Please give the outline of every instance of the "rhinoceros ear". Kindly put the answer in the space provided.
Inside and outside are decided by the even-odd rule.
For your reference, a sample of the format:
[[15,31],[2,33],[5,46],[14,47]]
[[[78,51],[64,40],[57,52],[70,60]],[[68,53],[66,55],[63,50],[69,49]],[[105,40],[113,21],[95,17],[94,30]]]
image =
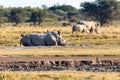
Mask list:
[[49,32],[49,30],[46,31]]
[[58,33],[59,36],[61,34],[59,30]]
[[24,37],[23,33],[22,35],[21,33],[21,37]]

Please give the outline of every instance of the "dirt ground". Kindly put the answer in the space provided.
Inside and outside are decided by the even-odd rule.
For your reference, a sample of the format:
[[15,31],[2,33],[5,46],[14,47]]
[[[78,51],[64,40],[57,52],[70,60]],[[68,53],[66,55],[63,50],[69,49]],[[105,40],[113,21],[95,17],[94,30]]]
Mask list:
[[3,71],[51,71],[68,70],[84,71],[97,72],[120,72],[120,56],[98,56],[100,57],[94,56],[76,56],[78,55],[74,56],[61,56],[63,55],[59,56],[58,55],[54,56],[44,56],[46,55],[42,56],[22,56],[18,55],[20,56],[0,56],[0,70]]

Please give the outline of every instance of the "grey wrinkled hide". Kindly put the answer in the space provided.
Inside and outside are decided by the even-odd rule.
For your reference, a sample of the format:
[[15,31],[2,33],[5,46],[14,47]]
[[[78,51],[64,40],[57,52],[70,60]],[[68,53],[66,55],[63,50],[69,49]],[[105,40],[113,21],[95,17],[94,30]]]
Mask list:
[[99,30],[98,23],[94,21],[80,21],[76,24],[82,24],[86,25],[86,27],[89,32],[89,33],[93,33],[94,32],[99,33]]
[[51,33],[47,32],[49,33],[46,33],[45,38],[46,45],[57,45],[57,41],[55,36]]
[[45,45],[45,39],[44,41],[45,37],[43,34],[28,34],[24,36],[23,36],[21,40],[21,43],[25,46],[37,46],[41,45],[41,46]]
[[81,23],[82,24],[77,24],[72,27],[72,33],[77,32],[82,32],[80,33],[87,32],[87,30],[86,25],[85,25]]
[[60,35],[56,32],[48,32],[44,34],[28,34],[23,36],[20,43],[24,45],[25,46],[52,46],[57,45],[64,46],[66,43],[66,41],[62,39],[61,35]]

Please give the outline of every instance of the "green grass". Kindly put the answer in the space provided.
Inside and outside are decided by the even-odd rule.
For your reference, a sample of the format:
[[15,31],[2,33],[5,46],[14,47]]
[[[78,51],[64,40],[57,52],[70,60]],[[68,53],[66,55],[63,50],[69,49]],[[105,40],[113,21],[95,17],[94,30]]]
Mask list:
[[46,72],[40,71],[42,72],[0,72],[0,80],[120,80],[120,73],[108,72],[95,72],[97,73],[91,72],[85,72],[69,71],[44,71]]

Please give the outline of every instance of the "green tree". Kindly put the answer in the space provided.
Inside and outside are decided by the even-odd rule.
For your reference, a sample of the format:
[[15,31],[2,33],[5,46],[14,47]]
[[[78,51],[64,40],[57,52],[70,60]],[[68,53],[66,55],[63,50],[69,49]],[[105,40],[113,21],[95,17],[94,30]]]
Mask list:
[[99,21],[101,26],[105,25],[104,24],[109,22],[113,20],[114,18],[118,13],[118,9],[119,9],[118,5],[120,2],[116,0],[97,0],[94,2],[85,2],[80,5],[82,8],[81,9],[82,13],[88,17],[92,17],[96,19],[98,21]]
[[59,16],[57,17],[62,17],[64,21],[65,20],[68,19],[76,15],[73,15],[79,12],[78,9],[77,9],[74,7],[70,5],[62,5],[56,4],[58,5],[55,5],[49,8],[50,11],[52,11],[57,15]]
[[3,23],[4,22],[3,17],[3,9],[4,8],[0,7],[0,23]]
[[31,20],[34,24],[35,27],[37,23],[37,12],[35,11],[33,11],[30,18]]
[[10,15],[10,20],[11,22],[15,22],[16,26],[17,25],[21,22],[24,22],[25,20],[26,15],[25,14],[25,10],[22,8],[12,8]]
[[44,5],[43,3],[42,8],[44,9],[48,9],[47,5]]
[[50,6],[49,10],[56,11],[57,10],[61,10],[67,13],[73,12],[72,13],[74,12],[78,12],[78,10],[70,5],[55,5],[51,7]]
[[39,25],[44,21],[46,14],[45,10],[42,10],[38,11],[38,16],[37,14],[38,18],[38,25]]
[[3,23],[8,21],[7,16],[6,18],[5,13],[6,9],[2,6],[0,6],[0,23]]
[[25,11],[25,16],[26,14],[25,20],[26,22],[30,22],[30,18],[33,11],[33,10],[34,9],[29,6],[23,8]]
[[32,22],[34,23],[34,26],[36,26],[37,22],[39,26],[44,20],[46,15],[45,10],[34,10],[31,15],[31,17],[30,17]]

